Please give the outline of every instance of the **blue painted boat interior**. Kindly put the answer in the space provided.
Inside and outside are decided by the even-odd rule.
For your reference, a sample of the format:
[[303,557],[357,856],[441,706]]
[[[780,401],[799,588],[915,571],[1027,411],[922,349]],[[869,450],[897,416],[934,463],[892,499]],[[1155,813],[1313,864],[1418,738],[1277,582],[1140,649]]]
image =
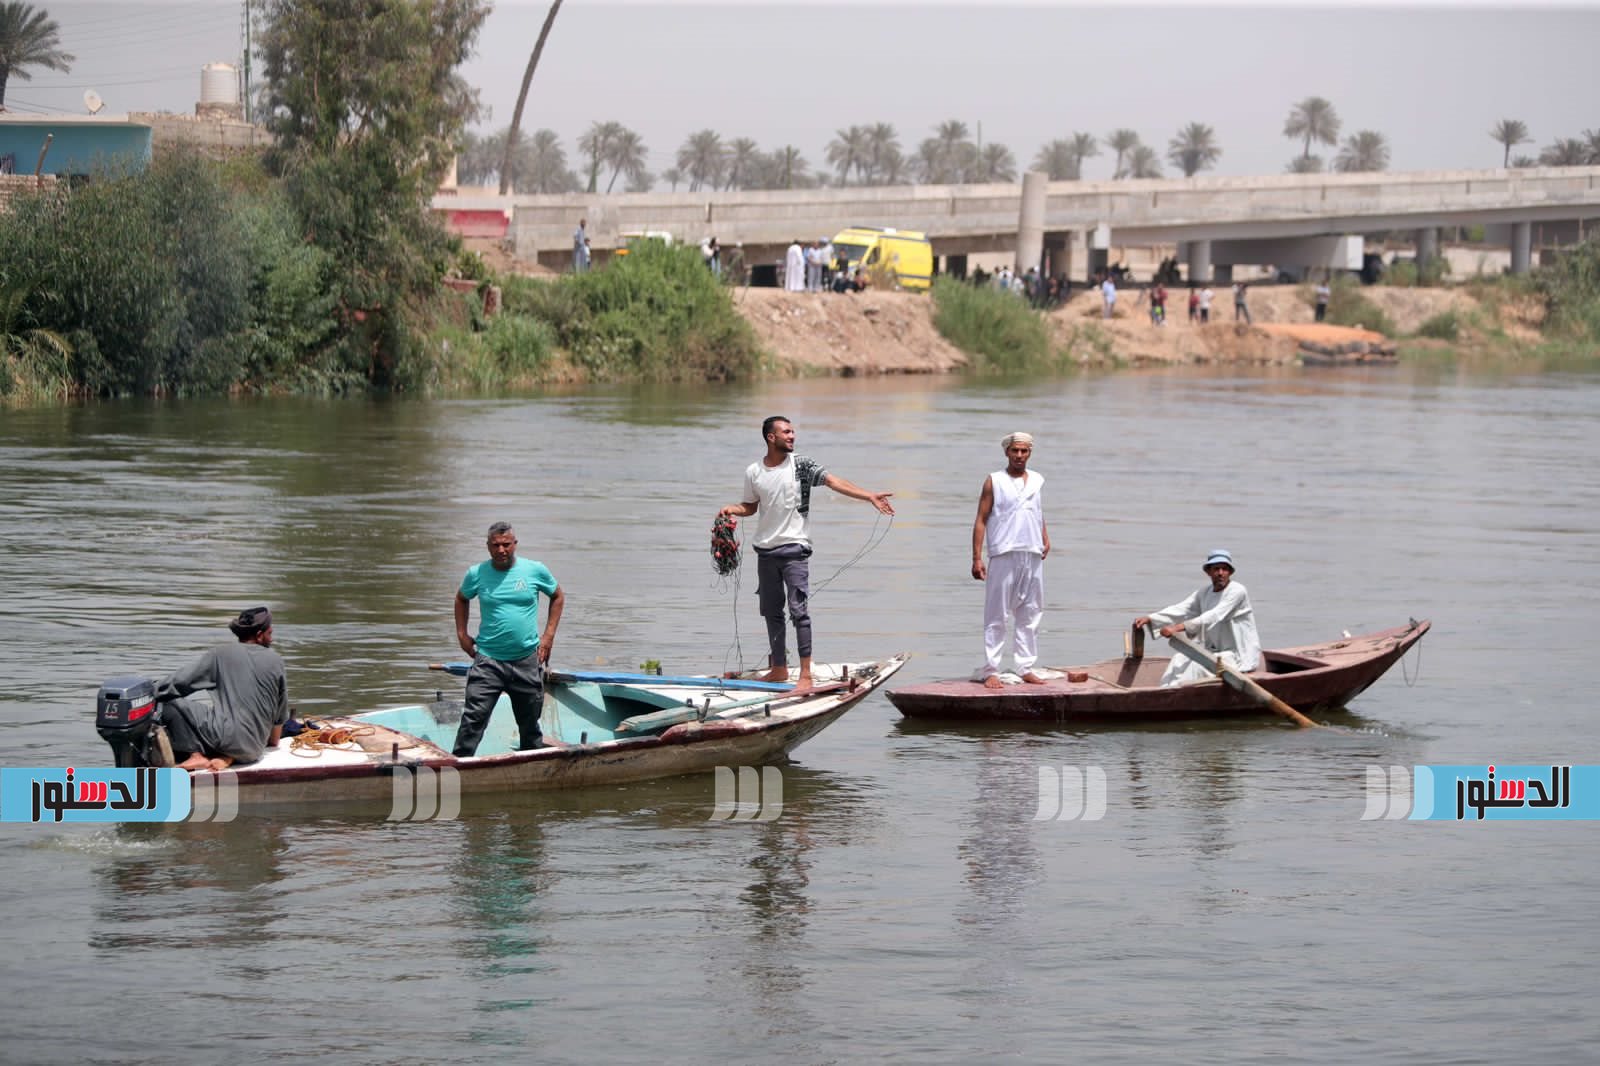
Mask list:
[[[582,681],[568,684],[547,684],[541,726],[545,737],[571,746],[586,742],[592,744],[619,738],[617,727],[627,718],[685,707],[681,699],[620,684]],[[459,721],[459,701],[443,704],[452,709],[441,717],[432,707],[421,705],[402,706],[359,715],[359,719],[419,737],[447,751],[452,750]],[[476,754],[481,755],[505,754],[518,749],[519,733],[509,700],[503,695],[496,705]],[[649,733],[633,732],[619,735],[630,740]]]

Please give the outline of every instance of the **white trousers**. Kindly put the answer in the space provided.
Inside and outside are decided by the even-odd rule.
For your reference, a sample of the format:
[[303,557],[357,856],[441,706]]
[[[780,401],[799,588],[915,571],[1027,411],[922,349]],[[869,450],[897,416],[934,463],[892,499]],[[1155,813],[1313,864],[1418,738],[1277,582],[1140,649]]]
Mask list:
[[[1203,664],[1186,656],[1174,649],[1173,657],[1161,680],[1161,687],[1175,687],[1214,679],[1218,676]],[[1239,672],[1239,660],[1237,654],[1232,651],[1210,652],[1228,666]]]
[[985,618],[984,637],[986,658],[984,675],[998,674],[1006,651],[1008,630],[1014,625],[1014,661],[1016,673],[1028,672],[1037,661],[1037,629],[1043,614],[1044,598],[1042,555],[1026,551],[1012,551],[989,557],[985,590]]

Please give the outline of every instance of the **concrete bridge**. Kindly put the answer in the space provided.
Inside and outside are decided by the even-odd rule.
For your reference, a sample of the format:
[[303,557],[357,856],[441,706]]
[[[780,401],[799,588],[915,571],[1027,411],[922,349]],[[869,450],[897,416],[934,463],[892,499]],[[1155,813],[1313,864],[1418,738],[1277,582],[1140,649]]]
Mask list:
[[558,269],[570,266],[572,234],[580,217],[587,218],[592,247],[603,256],[631,233],[661,230],[690,243],[715,235],[723,249],[741,245],[750,264],[777,260],[792,239],[812,240],[855,224],[924,231],[947,270],[960,272],[969,253],[1014,251],[1019,269],[1045,261],[1051,271],[1082,279],[1103,265],[1110,245],[1179,245],[1191,281],[1227,280],[1233,264],[1359,269],[1364,236],[1413,231],[1420,258],[1437,256],[1440,226],[1484,226],[1487,242],[1510,247],[1513,272],[1528,270],[1532,249],[1575,242],[1600,222],[1600,166],[1428,172],[1335,174],[1049,183],[1036,172],[1013,184],[836,188],[813,190],[495,196],[442,191],[433,204],[446,212],[502,212],[515,253]]

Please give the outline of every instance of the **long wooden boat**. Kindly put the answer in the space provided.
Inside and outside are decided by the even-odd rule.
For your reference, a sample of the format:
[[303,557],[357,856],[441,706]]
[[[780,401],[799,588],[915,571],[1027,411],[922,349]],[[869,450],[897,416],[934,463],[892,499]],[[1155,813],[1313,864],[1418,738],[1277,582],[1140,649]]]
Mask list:
[[[791,685],[714,677],[665,678],[641,674],[548,674],[541,725],[549,747],[516,751],[517,727],[504,696],[495,709],[477,755],[459,759],[449,754],[461,712],[458,700],[397,707],[349,716],[316,716],[317,736],[330,739],[307,744],[288,737],[256,763],[232,767],[240,807],[285,803],[388,803],[396,795],[395,777],[428,778],[420,770],[455,772],[450,788],[466,793],[542,790],[604,785],[775,762],[840,718],[902,667],[904,654],[883,661],[815,665],[813,690],[793,694]],[[207,774],[193,775],[197,789]]]
[[[1198,719],[1272,714],[1255,700],[1215,679],[1172,688],[1159,687],[1170,658],[1130,656],[1083,666],[1052,669],[1064,675],[1041,684],[1014,684],[995,691],[969,679],[937,681],[886,692],[889,700],[906,717],[972,722],[1009,721],[1060,723]],[[1264,651],[1261,667],[1247,675],[1276,697],[1303,713],[1342,707],[1374,683],[1430,629],[1430,622],[1412,620],[1409,625],[1312,645]]]

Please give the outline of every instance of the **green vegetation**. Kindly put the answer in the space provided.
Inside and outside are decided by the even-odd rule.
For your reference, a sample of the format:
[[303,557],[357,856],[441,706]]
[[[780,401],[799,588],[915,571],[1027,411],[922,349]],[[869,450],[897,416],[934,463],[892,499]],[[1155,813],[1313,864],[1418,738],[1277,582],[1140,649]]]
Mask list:
[[1600,238],[1591,237],[1583,243],[1563,252],[1552,265],[1542,268],[1531,277],[1534,289],[1543,299],[1546,306],[1545,334],[1553,339],[1592,345],[1600,344]]
[[1373,303],[1362,293],[1359,283],[1348,277],[1340,276],[1333,280],[1326,319],[1329,324],[1363,328],[1376,331],[1392,337],[1396,331],[1386,314]]
[[1066,364],[1065,357],[1053,349],[1049,330],[1043,316],[1014,294],[986,287],[975,286],[945,277],[936,277],[931,294],[935,303],[934,327],[954,345],[973,356],[973,369],[987,373],[1014,373],[1058,368]]
[[1441,312],[1422,322],[1416,332],[1418,336],[1455,342],[1460,338],[1462,324],[1460,315],[1454,309]]

